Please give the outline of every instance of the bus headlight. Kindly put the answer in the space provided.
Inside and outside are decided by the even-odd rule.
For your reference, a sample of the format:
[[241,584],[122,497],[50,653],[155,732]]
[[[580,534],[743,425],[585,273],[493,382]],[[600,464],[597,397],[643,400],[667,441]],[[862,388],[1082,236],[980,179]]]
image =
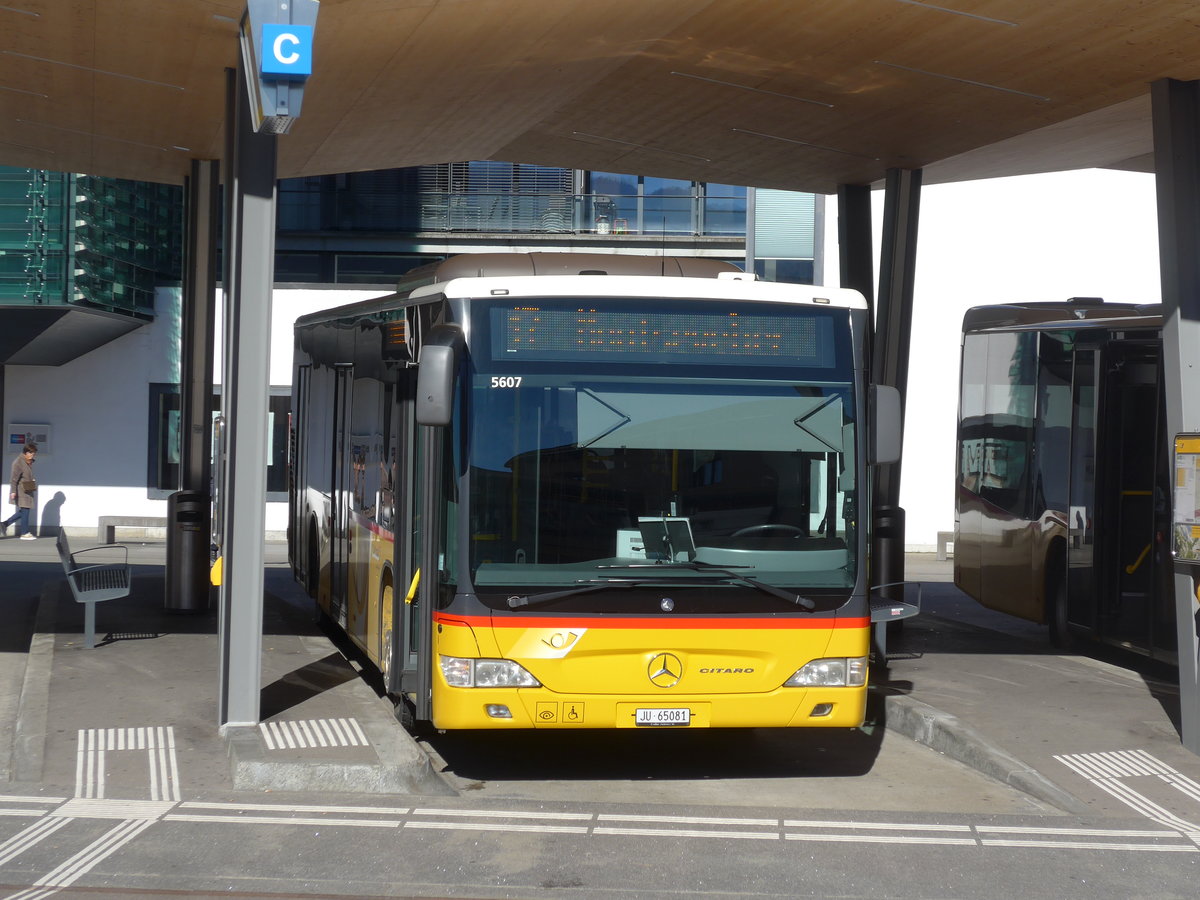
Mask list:
[[440,664],[444,678],[449,686],[490,688],[497,687],[538,687],[542,684],[525,669],[514,661],[499,659],[477,659],[440,656]]
[[795,673],[784,683],[784,687],[837,686],[860,687],[866,684],[867,657],[856,658],[827,658],[811,661]]

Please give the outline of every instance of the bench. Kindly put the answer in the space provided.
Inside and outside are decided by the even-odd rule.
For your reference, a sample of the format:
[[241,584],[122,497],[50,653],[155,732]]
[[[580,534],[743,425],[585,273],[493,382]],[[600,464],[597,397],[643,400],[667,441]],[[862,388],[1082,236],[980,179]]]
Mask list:
[[91,564],[81,563],[78,559],[91,551],[112,549],[108,547],[98,546],[72,552],[65,531],[60,529],[56,543],[58,553],[70,588],[76,602],[85,604],[85,647],[92,650],[95,646],[95,603],[103,601],[128,597],[131,590],[131,571],[128,562],[128,548],[118,548],[124,552],[124,560],[119,563],[105,563]]
[[167,517],[133,516],[100,516],[98,522],[97,542],[104,544],[110,544],[115,543],[115,528],[120,527],[136,527],[145,528],[152,527],[167,528]]

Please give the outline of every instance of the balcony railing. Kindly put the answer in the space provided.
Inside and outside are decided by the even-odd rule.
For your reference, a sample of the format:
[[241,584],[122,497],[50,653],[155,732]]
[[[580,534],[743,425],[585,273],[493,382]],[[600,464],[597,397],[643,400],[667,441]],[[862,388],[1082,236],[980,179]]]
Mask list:
[[406,194],[353,192],[326,193],[282,190],[279,195],[279,231],[286,232],[349,231],[450,232],[647,235],[715,235],[737,237],[745,235],[745,197],[628,195],[537,193],[415,192]]

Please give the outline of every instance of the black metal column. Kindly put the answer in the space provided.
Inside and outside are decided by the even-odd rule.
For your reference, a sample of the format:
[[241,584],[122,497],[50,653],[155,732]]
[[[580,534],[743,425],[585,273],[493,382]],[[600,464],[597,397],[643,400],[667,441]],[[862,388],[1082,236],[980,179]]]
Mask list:
[[[907,386],[921,180],[921,170],[890,169],[886,178],[880,269],[880,282],[871,370],[873,383],[895,386],[900,393],[903,411]],[[899,461],[876,467],[872,499],[874,530],[872,584],[897,584],[904,580],[904,557],[905,535],[904,510],[899,506],[901,465]],[[884,596],[901,596],[899,588],[885,592]]]
[[181,419],[183,437],[181,449],[181,489],[209,493],[211,486],[211,414],[212,410],[215,301],[216,279],[215,274],[219,178],[217,162],[212,160],[193,160],[186,184],[186,249],[183,291]]
[[[1168,438],[1181,433],[1200,433],[1200,393],[1197,389],[1200,372],[1200,220],[1200,83],[1163,79],[1152,84],[1152,100],[1162,295],[1164,307],[1163,352]],[[1174,576],[1180,692],[1181,736],[1184,746],[1200,755],[1200,601],[1196,592],[1200,581],[1200,566],[1174,561]]]
[[165,607],[173,611],[202,612],[209,608],[209,552],[211,528],[211,401],[213,382],[215,260],[217,194],[217,162],[209,160],[193,160],[185,186],[186,207],[184,272],[182,297],[180,489],[169,498],[168,507]]
[[867,185],[841,185],[838,191],[838,227],[840,287],[858,290],[866,299],[870,308],[874,309],[874,264],[872,242],[871,190]]

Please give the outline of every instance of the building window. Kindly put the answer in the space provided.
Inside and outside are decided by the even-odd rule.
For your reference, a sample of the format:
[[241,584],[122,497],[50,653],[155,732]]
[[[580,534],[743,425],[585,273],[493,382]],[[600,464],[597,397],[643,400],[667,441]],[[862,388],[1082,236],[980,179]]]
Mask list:
[[[149,390],[148,496],[152,499],[163,499],[180,488],[181,431],[179,385],[171,383],[150,383]],[[272,387],[269,399],[266,495],[267,501],[283,501],[287,499],[287,425],[290,412],[290,387]],[[213,408],[218,410],[220,403],[219,393],[214,392],[212,399]]]
[[746,232],[746,188],[742,186],[710,183],[704,186],[703,198],[703,223],[702,232],[707,235],[725,235],[744,236]]

